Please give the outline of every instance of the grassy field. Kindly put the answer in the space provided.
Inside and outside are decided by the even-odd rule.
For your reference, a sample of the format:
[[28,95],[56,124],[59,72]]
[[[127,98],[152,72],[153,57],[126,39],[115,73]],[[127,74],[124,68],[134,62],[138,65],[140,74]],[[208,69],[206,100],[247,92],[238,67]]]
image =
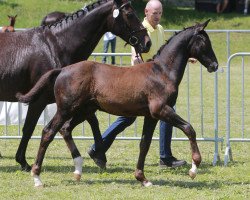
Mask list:
[[[223,162],[219,163],[217,167],[212,166],[214,147],[213,143],[198,142],[203,157],[203,161],[198,175],[195,180],[190,180],[187,174],[190,166],[190,148],[188,142],[173,142],[173,152],[176,157],[187,160],[189,164],[185,167],[173,170],[169,169],[161,170],[158,166],[158,156],[159,146],[157,141],[153,142],[146,160],[145,174],[155,185],[150,188],[142,188],[134,178],[133,173],[137,162],[139,141],[116,141],[107,154],[108,160],[108,167],[105,172],[101,172],[88,157],[86,152],[92,141],[77,141],[77,145],[85,159],[82,180],[78,183],[74,182],[72,174],[73,170],[73,163],[69,153],[63,141],[54,140],[47,152],[41,177],[46,187],[40,190],[33,187],[33,181],[28,173],[21,172],[14,159],[19,140],[0,140],[0,151],[3,156],[0,160],[0,199],[82,199],[196,199],[250,199],[250,161],[249,156],[250,148],[249,143],[232,143],[234,162],[230,162],[228,167],[223,167]],[[197,132],[197,137],[213,137],[214,133],[214,74],[207,73],[205,69],[201,71],[199,64],[189,66],[190,96],[190,121]],[[49,12],[57,10],[68,12],[74,12],[90,1],[66,0],[42,0],[38,1],[30,0],[0,0],[0,26],[8,23],[7,15],[18,15],[16,28],[28,28],[39,26],[41,19]],[[202,22],[210,18],[212,19],[207,28],[208,30],[225,29],[230,30],[234,29],[241,30],[250,29],[250,15],[245,16],[238,13],[222,14],[197,12],[190,8],[177,8],[164,5],[163,28],[180,30],[184,27],[190,26],[197,22]],[[218,73],[219,105],[219,136],[225,138],[226,126],[226,72],[227,53],[226,44],[226,33],[209,33],[210,38],[220,65],[224,69],[224,73]],[[232,63],[231,113],[231,129],[233,137],[240,137],[241,131],[241,59],[237,58]],[[245,132],[249,138],[250,125],[250,67],[250,59],[246,58],[245,63]],[[248,33],[230,33],[230,46],[231,54],[240,51],[249,51],[250,38]],[[187,120],[187,79],[186,74],[181,82],[177,106],[177,112]],[[29,145],[27,155],[29,163],[33,163],[39,144],[39,140],[32,140]],[[200,89],[200,73],[203,78],[202,85],[204,99],[204,133],[201,132],[201,112]],[[135,1],[133,4],[142,20],[145,1]],[[102,132],[106,129],[108,125],[106,114],[98,113]],[[118,39],[117,52],[130,52],[130,47],[123,48],[124,42]],[[221,143],[219,153],[223,161],[224,157],[225,144]],[[129,136],[133,135],[134,126],[130,126],[124,133]],[[16,135],[17,127],[11,126],[8,131],[10,135]],[[100,42],[94,52],[102,52],[102,42]],[[38,125],[34,135],[40,135],[42,127]],[[82,126],[78,126],[74,132],[75,136],[81,132]],[[90,129],[86,123],[86,136],[91,136]],[[138,122],[138,132],[141,131],[142,118]],[[177,136],[184,137],[183,132],[177,131]],[[4,127],[0,127],[0,134],[4,135]],[[158,137],[159,133],[157,128],[154,137]],[[172,35],[172,33],[166,33],[166,39]],[[112,116],[110,121],[114,121],[116,117]],[[125,64],[130,62],[128,57]]]
[[[177,169],[160,169],[158,166],[158,142],[154,141],[147,157],[145,168],[145,176],[155,184],[150,188],[142,188],[137,180],[136,182],[133,174],[137,160],[139,141],[116,141],[107,154],[108,162],[108,166],[106,172],[100,172],[91,159],[87,156],[86,151],[92,141],[77,141],[77,144],[84,158],[83,173],[82,180],[77,184],[73,178],[73,163],[63,141],[56,141],[53,142],[47,152],[41,177],[45,185],[43,189],[34,188],[32,178],[29,173],[21,172],[13,158],[16,149],[17,141],[0,141],[2,151],[4,158],[0,159],[0,175],[1,173],[0,185],[1,199],[67,199],[146,199],[150,200],[171,199],[235,199],[239,200],[244,199],[249,199],[250,195],[250,190],[249,169],[250,164],[249,157],[249,148],[248,144],[233,144],[235,162],[231,162],[227,168],[220,165],[213,167],[210,162],[213,156],[211,147],[209,143],[201,143],[199,144],[203,157],[203,161],[198,174],[195,180],[191,180],[187,175],[190,165],[189,146],[187,142],[183,142],[173,143],[173,147],[174,153],[177,157],[185,159],[189,162],[188,166]],[[32,140],[29,146],[28,157],[28,162],[33,163],[39,141]]]

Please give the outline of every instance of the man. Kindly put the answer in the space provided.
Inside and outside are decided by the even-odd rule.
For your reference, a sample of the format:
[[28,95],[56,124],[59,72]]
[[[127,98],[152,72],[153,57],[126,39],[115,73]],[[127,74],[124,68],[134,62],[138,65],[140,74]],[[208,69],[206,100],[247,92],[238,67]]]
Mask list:
[[[152,59],[159,49],[165,42],[164,35],[164,31],[163,27],[159,24],[162,14],[162,3],[158,0],[150,0],[147,4],[145,10],[145,17],[143,23],[144,27],[146,28],[152,42],[152,45],[149,52],[142,54],[143,60]],[[160,164],[159,162],[160,167],[178,167],[186,164],[186,161],[177,159],[172,155],[171,148],[172,128],[173,127],[162,121],[160,121]],[[105,153],[112,144],[118,134],[122,132],[125,128],[129,126],[135,121],[136,117],[118,117],[118,119],[106,130],[102,136],[103,140],[104,148]],[[95,145],[93,145],[88,152],[90,156],[100,168],[105,168],[107,160],[105,156],[101,156],[98,152],[95,151]],[[132,64],[136,64],[142,62],[143,62],[141,58],[137,56],[134,49],[132,47]],[[191,62],[195,62],[196,60],[192,58]]]
[[227,0],[217,0],[216,11],[218,13],[223,13],[226,8],[227,8],[229,1]]

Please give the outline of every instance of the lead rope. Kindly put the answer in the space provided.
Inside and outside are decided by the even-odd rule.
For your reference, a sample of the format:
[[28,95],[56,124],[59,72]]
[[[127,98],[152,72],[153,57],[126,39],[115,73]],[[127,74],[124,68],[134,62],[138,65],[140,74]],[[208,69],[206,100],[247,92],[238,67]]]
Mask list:
[[[138,63],[144,63],[144,61],[140,52],[139,54],[135,49],[136,53],[136,57],[135,55],[136,59],[137,57]],[[139,58],[140,58],[140,59],[139,60]],[[141,61],[140,62],[140,60],[141,60]]]

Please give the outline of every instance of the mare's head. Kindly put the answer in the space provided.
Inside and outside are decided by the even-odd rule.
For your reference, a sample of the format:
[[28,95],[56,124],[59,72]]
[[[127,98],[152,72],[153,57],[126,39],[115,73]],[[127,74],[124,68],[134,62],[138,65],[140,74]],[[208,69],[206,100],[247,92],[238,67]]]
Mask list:
[[151,46],[151,41],[147,33],[147,31],[143,26],[141,22],[137,16],[135,11],[131,5],[130,1],[126,0],[114,0],[114,5],[112,11],[112,15],[110,15],[108,21],[109,19],[108,26],[113,28],[111,32],[120,37],[135,48],[138,53],[144,53],[148,52]]
[[189,53],[189,57],[192,57],[198,59],[199,62],[207,68],[208,72],[215,72],[218,68],[218,62],[214,52],[208,35],[204,30],[210,20],[207,20],[207,21],[201,24],[197,24],[193,27],[194,31],[193,35],[190,41],[189,42],[188,47]]

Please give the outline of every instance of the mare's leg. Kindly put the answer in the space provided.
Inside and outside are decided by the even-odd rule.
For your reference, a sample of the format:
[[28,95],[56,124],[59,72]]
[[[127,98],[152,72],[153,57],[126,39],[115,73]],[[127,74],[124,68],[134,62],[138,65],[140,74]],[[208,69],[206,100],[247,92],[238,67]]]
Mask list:
[[67,119],[65,115],[64,117],[60,112],[57,111],[55,115],[48,125],[47,124],[43,130],[42,135],[42,136],[38,152],[35,163],[34,164],[32,167],[32,171],[31,172],[34,178],[35,186],[42,186],[42,183],[39,176],[41,172],[42,163],[47,149],[49,145],[53,140],[56,134],[60,129],[64,123]]
[[[153,116],[163,121],[165,121],[172,125],[182,130],[188,138],[190,142],[192,154],[192,167],[189,172],[189,174],[192,179],[195,178],[197,171],[197,167],[200,165],[201,161],[201,157],[200,153],[196,140],[196,133],[191,124],[186,121],[174,112],[173,108],[170,107],[166,105],[165,106],[155,107],[157,109],[153,109],[151,110],[152,116]],[[157,104],[160,105],[162,104]]]
[[145,159],[149,149],[152,139],[153,133],[154,131],[158,120],[154,119],[150,117],[145,117],[144,120],[142,136],[140,143],[140,151],[138,160],[137,165],[137,167],[135,171],[135,178],[142,183],[143,186],[150,186],[153,184],[149,181],[148,181],[144,175],[144,167]]
[[31,169],[30,165],[28,164],[26,160],[26,156],[25,156],[28,143],[31,137],[36,125],[39,118],[42,112],[46,106],[47,104],[39,102],[36,102],[29,105],[27,114],[24,125],[23,129],[23,133],[18,149],[16,153],[16,160],[21,166],[22,170],[26,171],[30,171]]

